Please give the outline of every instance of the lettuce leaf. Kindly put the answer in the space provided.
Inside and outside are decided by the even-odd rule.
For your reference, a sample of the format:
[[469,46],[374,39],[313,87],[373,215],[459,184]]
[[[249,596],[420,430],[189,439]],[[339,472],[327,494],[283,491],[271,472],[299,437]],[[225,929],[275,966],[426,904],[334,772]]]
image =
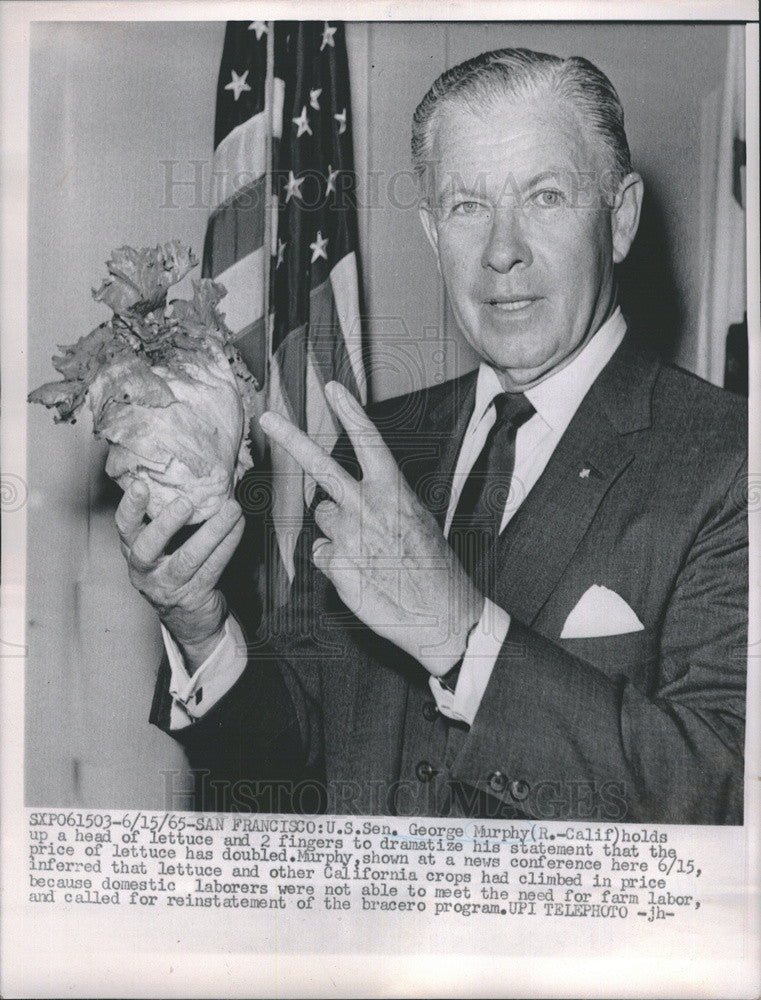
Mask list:
[[253,414],[256,383],[236,350],[231,333],[217,307],[227,290],[209,278],[193,281],[193,299],[167,302],[168,288],[185,276],[196,262],[190,249],[174,241],[152,249],[123,247],[114,251],[107,265],[110,274],[93,296],[111,307],[113,316],[74,344],[60,347],[61,354],[53,358],[53,365],[64,379],[39,386],[27,398],[57,411],[55,421],[72,421],[86,402],[92,414],[94,433],[111,444],[106,470],[124,489],[136,478],[148,483],[150,491],[148,514],[153,517],[176,496],[184,495],[195,505],[191,524],[207,519],[232,492],[234,482],[252,463],[245,434]]
[[190,249],[175,240],[154,249],[146,248],[138,250],[125,246],[113,251],[111,258],[107,263],[109,274],[98,290],[93,291],[94,300],[104,302],[117,314],[133,311],[147,313],[158,307],[166,298],[168,288],[182,279],[197,263]]

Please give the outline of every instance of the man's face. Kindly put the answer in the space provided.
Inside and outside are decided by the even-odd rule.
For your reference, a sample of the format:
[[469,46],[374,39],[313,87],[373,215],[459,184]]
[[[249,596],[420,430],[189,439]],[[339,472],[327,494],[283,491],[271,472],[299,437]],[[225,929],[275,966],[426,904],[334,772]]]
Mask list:
[[454,315],[465,338],[483,359],[502,372],[506,386],[527,387],[570,359],[604,322],[614,306],[613,263],[624,258],[636,230],[642,188],[638,177],[639,197],[623,211],[625,225],[636,208],[633,231],[622,235],[621,208],[612,210],[600,194],[602,156],[597,145],[581,129],[577,112],[565,102],[542,96],[535,98],[503,98],[476,114],[462,103],[443,112],[435,144],[436,169],[430,203],[420,214],[435,251]]

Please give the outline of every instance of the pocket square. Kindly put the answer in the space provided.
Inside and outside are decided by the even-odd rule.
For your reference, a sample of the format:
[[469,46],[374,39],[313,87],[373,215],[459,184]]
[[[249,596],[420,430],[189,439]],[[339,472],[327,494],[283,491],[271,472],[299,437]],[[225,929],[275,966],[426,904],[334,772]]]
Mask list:
[[561,639],[585,638],[600,637],[631,633],[643,630],[644,626],[628,603],[619,595],[605,586],[594,584],[586,591],[567,618],[560,636]]

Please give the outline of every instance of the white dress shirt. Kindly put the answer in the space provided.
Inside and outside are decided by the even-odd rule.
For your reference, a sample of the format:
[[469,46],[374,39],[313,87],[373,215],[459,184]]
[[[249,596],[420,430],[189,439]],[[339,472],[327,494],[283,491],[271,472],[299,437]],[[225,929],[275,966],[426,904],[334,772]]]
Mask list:
[[[540,476],[584,397],[623,339],[627,327],[620,311],[616,309],[579,354],[564,367],[554,371],[524,393],[536,411],[517,431],[512,485],[501,523],[503,530]],[[230,614],[225,624],[224,634],[217,647],[192,678],[188,676],[181,653],[168,631],[161,626],[171,669],[170,692],[173,699],[170,728],[183,728],[205,714],[229,690],[245,669],[247,660],[244,637],[236,620]],[[454,693],[437,678],[429,677],[429,684],[440,711],[448,717],[472,724],[510,625],[510,614],[487,599],[481,618],[470,634]],[[456,464],[445,528],[447,535],[463,485],[484,444],[495,419],[493,399],[504,390],[495,371],[483,362],[478,370],[475,405]]]

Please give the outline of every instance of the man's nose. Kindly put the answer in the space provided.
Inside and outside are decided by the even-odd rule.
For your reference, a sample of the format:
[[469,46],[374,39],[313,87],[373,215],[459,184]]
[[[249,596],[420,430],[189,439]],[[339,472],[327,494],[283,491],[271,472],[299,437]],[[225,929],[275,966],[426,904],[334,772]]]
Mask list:
[[525,219],[519,206],[502,206],[495,211],[489,233],[489,237],[482,256],[481,263],[483,268],[490,268],[501,273],[507,273],[516,267],[529,266],[534,260],[525,231]]

